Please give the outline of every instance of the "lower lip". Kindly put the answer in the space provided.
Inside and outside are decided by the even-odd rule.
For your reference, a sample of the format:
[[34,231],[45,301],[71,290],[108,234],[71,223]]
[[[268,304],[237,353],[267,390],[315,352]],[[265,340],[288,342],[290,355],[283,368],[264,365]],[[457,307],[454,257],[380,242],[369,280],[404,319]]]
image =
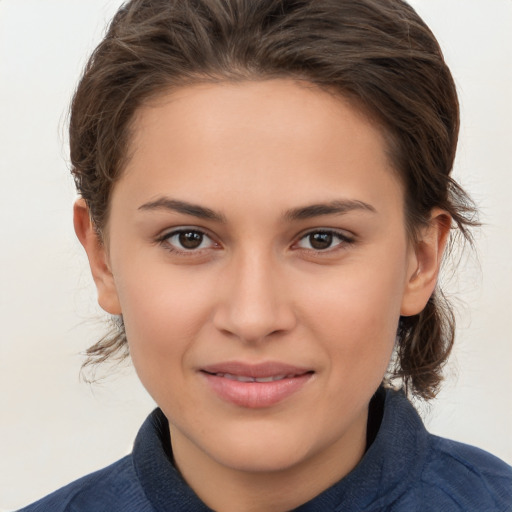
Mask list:
[[268,382],[242,382],[203,372],[202,373],[211,389],[223,400],[238,406],[253,409],[270,407],[277,404],[299,391],[312,377],[312,373],[308,373],[284,379]]

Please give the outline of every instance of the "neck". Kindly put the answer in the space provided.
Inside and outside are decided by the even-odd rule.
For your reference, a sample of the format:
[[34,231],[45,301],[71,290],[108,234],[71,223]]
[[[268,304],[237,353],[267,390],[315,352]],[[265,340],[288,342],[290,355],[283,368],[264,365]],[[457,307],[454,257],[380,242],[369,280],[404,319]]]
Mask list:
[[184,479],[204,503],[213,510],[220,512],[282,512],[291,510],[309,501],[336,483],[349,473],[363,457],[366,446],[366,428],[368,411],[366,410],[342,437],[325,446],[323,450],[292,465],[271,470],[255,471],[230,467],[210,457],[177,429],[170,425],[171,441],[175,463]]

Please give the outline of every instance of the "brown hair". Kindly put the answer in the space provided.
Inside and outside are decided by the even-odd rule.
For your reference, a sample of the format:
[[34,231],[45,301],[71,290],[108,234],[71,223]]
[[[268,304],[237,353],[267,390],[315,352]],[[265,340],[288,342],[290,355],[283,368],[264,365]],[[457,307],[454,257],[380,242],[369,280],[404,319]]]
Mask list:
[[[450,177],[456,149],[459,125],[459,110],[455,86],[435,37],[413,9],[402,0],[131,0],[123,5],[113,19],[106,35],[89,60],[72,102],[70,124],[70,144],[72,171],[77,188],[89,207],[91,216],[100,236],[108,219],[109,197],[128,157],[131,121],[136,110],[147,100],[172,88],[202,81],[234,81],[287,77],[305,80],[343,95],[379,123],[387,137],[391,159],[404,184],[407,225],[412,237],[418,226],[426,223],[433,207],[443,208],[452,216],[454,230],[470,241],[468,228],[476,224],[474,207],[467,195]],[[437,289],[420,315],[401,318],[398,326],[395,363],[387,378],[401,378],[407,389],[417,396],[428,399],[434,396],[441,380],[441,370],[452,348],[454,337],[454,316],[441,291]],[[85,366],[128,354],[124,329],[120,318],[117,328],[88,350]]]

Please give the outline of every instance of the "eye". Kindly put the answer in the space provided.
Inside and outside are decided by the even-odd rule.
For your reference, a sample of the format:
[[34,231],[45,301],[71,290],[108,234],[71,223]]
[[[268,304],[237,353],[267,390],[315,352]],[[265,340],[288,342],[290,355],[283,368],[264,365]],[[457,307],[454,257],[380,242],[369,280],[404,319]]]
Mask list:
[[191,252],[214,247],[217,245],[207,234],[202,231],[195,229],[184,229],[175,230],[162,236],[159,241],[167,246],[171,251],[182,252]]
[[330,230],[319,230],[315,231],[312,231],[301,237],[297,244],[298,248],[316,251],[326,251],[330,249],[338,248],[339,246],[346,245],[353,243],[353,239],[339,232]]

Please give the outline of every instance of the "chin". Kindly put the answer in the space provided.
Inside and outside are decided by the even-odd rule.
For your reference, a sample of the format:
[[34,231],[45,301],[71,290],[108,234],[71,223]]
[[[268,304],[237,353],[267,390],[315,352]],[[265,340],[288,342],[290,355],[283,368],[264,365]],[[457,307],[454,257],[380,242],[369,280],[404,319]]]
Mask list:
[[291,432],[289,421],[284,425],[277,425],[273,422],[267,425],[257,424],[227,431],[222,440],[218,438],[212,445],[211,456],[219,463],[234,470],[251,473],[260,473],[285,471],[299,466],[318,450],[314,442],[310,445],[306,440],[311,438],[309,429],[299,429]]
[[298,466],[307,458],[305,454],[298,453],[296,448],[291,450],[285,449],[276,450],[274,446],[264,446],[260,445],[259,447],[252,447],[248,449],[239,451],[235,454],[221,454],[216,461],[238,472],[249,473],[267,473],[284,472]]

